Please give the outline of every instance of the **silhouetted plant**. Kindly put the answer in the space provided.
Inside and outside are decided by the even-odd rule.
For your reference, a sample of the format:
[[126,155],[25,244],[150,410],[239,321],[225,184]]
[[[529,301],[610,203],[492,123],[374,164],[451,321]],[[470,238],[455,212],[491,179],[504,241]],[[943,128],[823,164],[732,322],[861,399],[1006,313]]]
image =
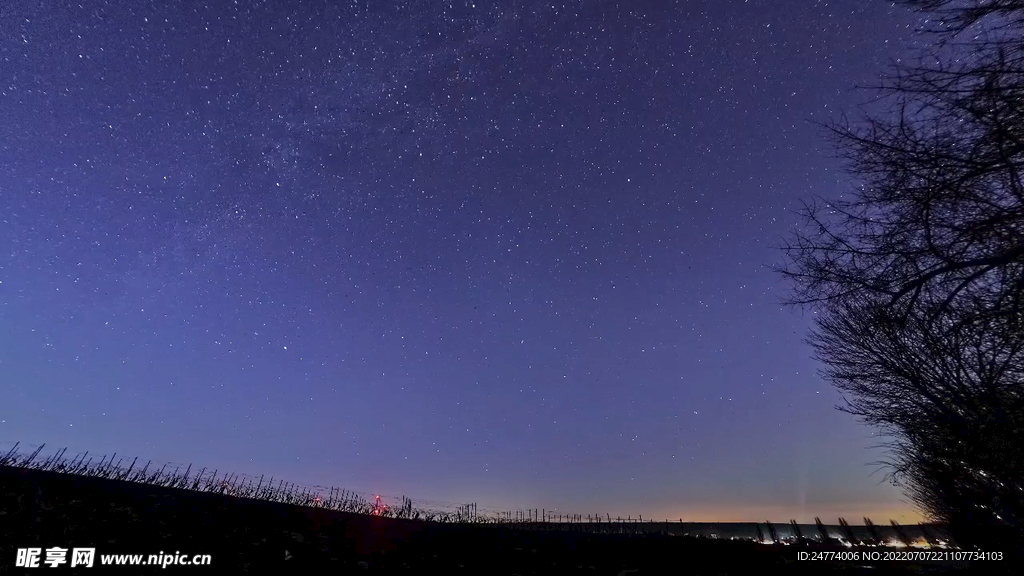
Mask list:
[[870,519],[866,517],[863,518],[865,526],[868,531],[870,538],[869,543],[875,545],[880,545],[883,541],[876,527]]
[[930,547],[935,547],[939,546],[939,539],[934,535],[929,527],[924,524],[920,524],[920,528],[923,537]]
[[904,529],[896,521],[891,519],[890,523],[893,529],[896,534],[897,538],[903,545],[907,547],[911,546],[913,541],[908,535]]
[[402,496],[402,506],[395,508],[384,505],[379,506],[350,491],[333,488],[301,486],[278,480],[275,486],[273,477],[268,481],[234,473],[220,474],[217,469],[209,473],[205,467],[196,474],[191,474],[191,463],[182,472],[181,465],[176,465],[172,471],[166,464],[155,470],[151,470],[152,460],[140,468],[136,467],[138,460],[103,456],[97,462],[86,453],[66,458],[66,448],[47,458],[39,459],[44,444],[25,456],[19,451],[20,443],[16,443],[6,453],[0,454],[0,465],[67,473],[175,488],[218,493],[238,497],[252,498],[307,507],[315,507],[362,514],[376,514],[391,518],[410,518],[450,523],[495,522],[499,519],[479,515],[475,504],[461,505],[455,512],[415,509],[411,499]]
[[830,542],[831,540],[826,528],[823,524],[819,517],[815,517],[815,523],[821,542],[826,543]]
[[792,531],[794,536],[797,541],[802,541],[803,539],[802,531],[801,530],[795,519],[791,519],[790,523]]
[[857,545],[861,544],[860,540],[856,537],[851,527],[843,517],[839,517],[839,523],[844,534],[848,542],[853,545]]

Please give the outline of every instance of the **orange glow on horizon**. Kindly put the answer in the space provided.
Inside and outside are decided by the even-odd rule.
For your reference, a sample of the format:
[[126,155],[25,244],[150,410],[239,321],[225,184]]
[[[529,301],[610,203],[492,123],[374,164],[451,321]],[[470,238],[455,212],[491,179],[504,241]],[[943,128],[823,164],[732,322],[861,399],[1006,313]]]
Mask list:
[[851,525],[861,525],[865,516],[871,519],[877,524],[888,524],[891,519],[901,524],[918,524],[925,521],[924,515],[909,507],[858,506],[852,503],[818,507],[808,506],[801,510],[795,510],[791,507],[783,506],[742,506],[736,507],[676,509],[669,513],[658,513],[650,515],[653,521],[676,521],[706,523],[749,523],[769,521],[776,523],[787,523],[794,518],[801,524],[813,524],[816,515],[827,525],[835,525],[840,517],[846,518]]

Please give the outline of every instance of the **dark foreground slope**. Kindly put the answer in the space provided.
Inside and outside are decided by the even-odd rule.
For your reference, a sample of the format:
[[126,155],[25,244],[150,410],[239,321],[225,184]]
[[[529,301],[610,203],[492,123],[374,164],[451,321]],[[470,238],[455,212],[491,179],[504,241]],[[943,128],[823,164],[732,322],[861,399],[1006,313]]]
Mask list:
[[[141,574],[165,571],[185,573],[212,572],[223,574],[246,572],[302,574],[335,573],[397,574],[402,573],[529,574],[740,574],[782,570],[790,574],[851,573],[890,574],[974,571],[997,568],[1000,563],[915,563],[907,562],[855,563],[796,561],[796,547],[773,548],[751,542],[679,537],[636,537],[514,530],[500,527],[455,525],[357,515],[121,481],[0,467],[0,570],[15,570],[16,549],[30,547],[95,548],[97,554],[210,554],[211,566],[123,567],[119,571]],[[83,571],[66,565],[54,569],[44,565],[26,572]],[[104,570],[98,566],[86,571]]]

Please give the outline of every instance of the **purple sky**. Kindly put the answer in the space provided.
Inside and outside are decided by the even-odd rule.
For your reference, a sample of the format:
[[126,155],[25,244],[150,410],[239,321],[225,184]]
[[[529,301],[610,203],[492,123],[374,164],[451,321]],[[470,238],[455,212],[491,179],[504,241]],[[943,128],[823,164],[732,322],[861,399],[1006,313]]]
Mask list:
[[697,520],[810,520],[815,516],[915,520],[903,497],[869,464],[883,456],[871,431],[833,408],[840,396],[818,377],[804,337],[811,318],[778,304],[786,286],[770,269],[800,199],[850,188],[814,121],[839,117],[870,97],[854,86],[871,83],[910,45],[912,14],[881,1],[493,2],[408,2],[400,9],[353,1],[217,2],[115,0],[77,3],[5,0],[0,12],[0,440],[129,455],[442,502],[477,502],[481,509],[537,508]]

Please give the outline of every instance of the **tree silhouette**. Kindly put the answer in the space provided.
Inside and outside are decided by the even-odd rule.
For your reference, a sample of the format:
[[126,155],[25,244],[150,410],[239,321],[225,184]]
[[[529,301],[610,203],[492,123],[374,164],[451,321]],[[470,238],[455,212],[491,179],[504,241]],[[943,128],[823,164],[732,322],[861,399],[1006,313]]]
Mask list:
[[899,65],[881,86],[879,104],[858,121],[842,120],[825,126],[857,187],[850,196],[833,200],[818,199],[804,205],[805,224],[782,246],[787,262],[777,268],[795,287],[786,302],[814,309],[817,321],[809,339],[826,378],[844,394],[843,410],[882,430],[892,439],[887,465],[894,481],[906,487],[909,496],[933,519],[947,524],[958,543],[990,550],[995,539],[1016,550],[1024,546],[1024,290],[1024,0],[905,0],[901,3],[932,13],[931,31],[938,34],[934,50],[915,65]]
[[987,20],[998,19],[997,27],[1006,26],[1024,26],[1024,0],[976,0],[964,2],[963,0],[897,0],[897,3],[932,14],[937,17],[931,30],[940,34],[955,35],[963,33],[969,28]]

